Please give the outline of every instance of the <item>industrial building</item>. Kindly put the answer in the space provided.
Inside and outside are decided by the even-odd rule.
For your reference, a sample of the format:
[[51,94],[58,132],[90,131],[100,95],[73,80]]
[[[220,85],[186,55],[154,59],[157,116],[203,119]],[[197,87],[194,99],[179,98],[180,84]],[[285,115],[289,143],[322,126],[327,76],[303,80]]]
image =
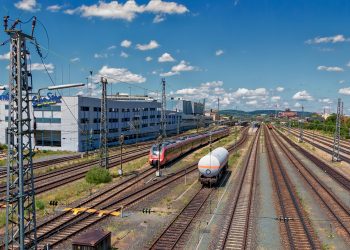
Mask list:
[[[96,97],[80,96],[71,96],[67,97],[63,97],[55,104],[36,106],[31,107],[33,116],[32,123],[32,128],[34,128],[33,144],[37,148],[41,149],[79,151],[81,152],[98,148],[100,143],[100,131],[101,99]],[[160,130],[160,120],[161,116],[160,111],[161,104],[155,100],[147,97],[135,96],[126,96],[117,95],[113,96],[109,96],[107,102],[107,114],[108,146],[119,145],[120,134],[124,134],[124,143],[128,144],[153,139],[159,136]],[[167,134],[175,134],[182,131],[202,126],[208,125],[210,121],[202,115],[188,115],[178,112],[166,110],[166,126]],[[0,98],[0,143],[7,143],[6,129],[8,125],[8,106],[6,98]]]

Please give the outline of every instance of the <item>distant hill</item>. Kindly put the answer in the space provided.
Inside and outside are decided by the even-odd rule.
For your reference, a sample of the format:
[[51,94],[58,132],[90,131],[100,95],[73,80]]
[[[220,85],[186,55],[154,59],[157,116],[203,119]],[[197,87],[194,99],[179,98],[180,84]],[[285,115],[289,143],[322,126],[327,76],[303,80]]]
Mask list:
[[[220,114],[226,115],[239,116],[255,116],[264,114],[267,115],[274,115],[276,112],[276,110],[259,110],[249,111],[235,110],[229,109],[231,110],[220,110]],[[308,112],[304,111],[303,115],[307,117],[313,115],[311,114],[315,114],[312,112]],[[300,116],[302,112],[300,111],[296,111],[298,114]],[[277,114],[279,112],[285,111],[283,110],[277,110]]]

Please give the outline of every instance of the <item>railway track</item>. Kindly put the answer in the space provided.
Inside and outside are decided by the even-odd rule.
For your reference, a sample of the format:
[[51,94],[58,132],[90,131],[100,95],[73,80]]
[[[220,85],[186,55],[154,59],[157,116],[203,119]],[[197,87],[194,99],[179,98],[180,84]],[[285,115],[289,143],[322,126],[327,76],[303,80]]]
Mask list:
[[[186,244],[186,239],[184,239],[186,236],[186,231],[189,227],[207,200],[210,195],[214,190],[211,188],[202,187],[191,200],[173,221],[169,225],[163,232],[155,241],[151,247],[151,249],[162,249],[166,250],[171,249],[184,249]],[[231,153],[245,142],[247,138],[247,131],[245,131],[244,134],[239,141],[232,145],[227,148]]]
[[252,211],[253,195],[253,191],[255,183],[255,175],[257,164],[258,147],[260,134],[260,131],[258,131],[249,149],[249,154],[244,166],[244,168],[239,178],[238,177],[239,182],[231,203],[228,204],[228,208],[226,210],[228,214],[225,218],[218,239],[215,249],[247,249],[248,247],[249,228],[250,216]]
[[[154,173],[156,169],[150,169],[146,170],[139,175],[130,178],[118,184],[116,184],[107,188],[102,192],[98,193],[93,196],[88,198],[77,206],[84,206],[86,210],[90,209],[114,211],[119,211],[123,208],[126,208],[140,201],[146,197],[160,190],[169,184],[183,177],[187,174],[197,170],[197,162],[194,162],[185,169],[178,171],[172,175],[165,178],[159,178],[151,182],[144,182],[146,178]],[[63,212],[38,225],[37,228],[38,248],[43,250],[46,245],[54,247],[61,243],[70,237],[84,230],[94,224],[106,218],[109,214],[102,214],[100,217],[95,214],[85,213],[84,211],[74,216],[71,212]],[[245,130],[241,139],[236,143],[244,143],[240,141],[245,140],[247,130]]]
[[[316,139],[304,134],[303,139],[305,141],[315,147],[322,150],[323,151],[332,155],[333,151],[333,143],[328,143],[323,141],[319,139]],[[349,149],[349,150],[345,149],[344,145],[343,147],[342,145],[340,148],[340,156],[341,160],[343,160],[349,163],[350,163],[350,157],[346,156],[349,155],[350,155],[350,148],[349,147],[345,147]],[[293,130],[292,132],[291,130],[291,134],[297,137],[299,136],[299,134]]]
[[350,180],[342,174],[334,169],[334,168],[320,159],[316,156],[305,149],[293,141],[280,131],[276,130],[277,133],[290,145],[305,156],[310,160],[319,168],[324,172],[325,172],[333,179],[347,190],[350,191]]
[[273,185],[276,192],[276,209],[280,216],[282,222],[280,225],[281,236],[284,243],[289,249],[320,249],[321,247],[319,240],[316,235],[298,197],[295,189],[284,167],[279,155],[277,154],[276,147],[272,144],[271,137],[269,130],[264,125],[265,142],[268,155],[271,174],[273,181]]
[[[56,165],[65,162],[73,161],[82,158],[81,154],[75,154],[77,155],[67,156],[61,157],[49,160],[41,161],[40,161],[33,163],[33,169],[35,170],[50,166]],[[129,145],[122,147],[125,149],[133,148],[136,146],[141,147],[148,146],[152,145],[153,141],[149,142],[146,142],[140,143],[133,145]],[[109,150],[112,154],[113,155],[119,154],[119,148],[113,148]],[[6,170],[0,170],[0,179],[6,177]],[[90,152],[90,154],[94,154],[94,152]],[[112,152],[117,152],[116,154]]]
[[[100,161],[95,160],[94,161],[83,163],[77,164],[71,167],[67,168],[60,169],[34,177],[34,185],[36,194],[39,194],[60,186],[64,185],[73,181],[83,178],[88,171]],[[149,147],[144,147],[123,153],[123,163],[131,161],[147,155],[149,151]],[[120,164],[120,155],[114,155],[109,157],[109,168],[113,167]],[[6,193],[6,185],[0,185],[0,194],[2,198]]]
[[271,134],[274,139],[287,157],[294,167],[298,170],[302,177],[313,191],[313,195],[319,199],[323,206],[327,208],[329,214],[331,214],[333,220],[337,222],[339,228],[343,229],[343,234],[348,242],[350,241],[350,222],[349,220],[350,216],[350,212],[349,208],[345,205],[343,203],[315,174],[307,168],[303,162],[293,153],[289,150],[287,146],[282,141],[273,130]]

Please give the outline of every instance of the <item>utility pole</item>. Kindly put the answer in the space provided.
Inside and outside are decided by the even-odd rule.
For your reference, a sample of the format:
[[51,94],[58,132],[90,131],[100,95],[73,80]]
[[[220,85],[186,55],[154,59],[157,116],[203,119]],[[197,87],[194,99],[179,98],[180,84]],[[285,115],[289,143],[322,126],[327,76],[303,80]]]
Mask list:
[[288,118],[288,135],[290,135],[291,123],[291,121],[289,117]]
[[303,142],[303,127],[304,119],[303,121],[304,117],[304,107],[302,104],[302,111],[299,127],[299,142]]
[[89,94],[90,98],[92,95],[92,77],[93,71],[91,70],[89,71],[90,75],[90,81]]
[[121,177],[123,174],[123,170],[122,166],[123,162],[122,154],[123,152],[124,136],[125,135],[121,134],[119,139],[120,147],[120,170],[119,168],[118,173]]
[[101,111],[100,132],[100,166],[103,167],[107,169],[108,167],[108,162],[107,133],[107,121],[106,123],[107,115],[107,85],[108,83],[106,78],[102,77],[101,78],[102,90],[101,107]]
[[220,121],[220,112],[219,114],[220,108],[220,102],[218,97],[217,99],[217,112],[218,116],[216,117],[218,117],[218,121]]
[[27,81],[31,74],[27,68],[27,56],[30,54],[26,47],[26,40],[36,41],[33,35],[36,22],[36,17],[33,18],[32,25],[32,34],[28,35],[19,30],[15,29],[20,20],[16,20],[10,29],[8,29],[8,15],[4,19],[4,25],[5,31],[10,37],[10,66],[9,89],[8,128],[7,132],[8,146],[7,167],[6,215],[5,242],[5,249],[18,249],[22,250],[32,248],[36,249],[37,242],[36,225],[35,196],[32,159],[33,155],[32,144],[32,134],[30,112],[30,100],[29,95],[32,90],[31,81]]
[[165,87],[166,83],[165,78],[162,78],[162,92],[161,109],[161,127],[162,137],[165,138],[166,138],[166,96]]
[[338,98],[337,112],[336,125],[336,129],[334,135],[333,151],[332,156],[332,161],[336,161],[339,162],[340,160],[340,153],[339,155],[340,147],[340,135],[341,121],[343,113],[343,103],[341,100],[341,98]]

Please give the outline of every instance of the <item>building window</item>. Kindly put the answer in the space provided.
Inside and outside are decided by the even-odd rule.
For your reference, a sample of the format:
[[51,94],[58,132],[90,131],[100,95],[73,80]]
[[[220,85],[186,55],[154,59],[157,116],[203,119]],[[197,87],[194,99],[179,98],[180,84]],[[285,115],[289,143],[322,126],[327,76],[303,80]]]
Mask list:
[[118,118],[109,118],[109,122],[112,123],[117,123],[118,122]]
[[150,108],[150,111],[155,111],[157,109],[155,108]]
[[135,120],[133,121],[138,120],[141,118],[138,116],[134,117],[133,116],[132,120]]
[[122,122],[126,122],[130,121],[130,118],[122,118]]
[[150,115],[151,120],[153,118],[155,118],[155,115]]
[[118,108],[109,108],[109,112],[118,112]]
[[61,118],[36,118],[36,122],[39,123],[61,123]]
[[35,142],[36,146],[47,146],[60,147],[61,145],[61,131],[51,130],[35,130],[34,133]]
[[9,105],[7,103],[5,106],[5,110],[8,110],[9,109]]
[[161,115],[157,115],[157,118],[161,118]]
[[93,123],[100,123],[101,121],[101,119],[99,118],[94,118]]
[[101,107],[94,107],[94,111],[97,112],[101,112]]
[[87,118],[81,118],[80,120],[81,124],[85,124],[89,123],[89,119]]
[[142,120],[144,120],[148,119],[148,116],[142,116]]
[[38,107],[34,107],[34,111],[61,111],[61,106],[53,105],[49,105],[51,106],[44,106]]
[[144,127],[148,127],[148,124],[142,124],[143,129]]
[[144,108],[144,111],[148,111],[148,108]]
[[117,133],[119,131],[118,128],[111,128],[113,129],[109,129],[109,133]]
[[100,134],[100,130],[95,130],[94,129],[93,134]]
[[129,131],[130,130],[129,127],[124,127],[120,130],[124,132],[126,131]]
[[81,106],[80,109],[82,111],[89,111],[89,107],[85,106]]

